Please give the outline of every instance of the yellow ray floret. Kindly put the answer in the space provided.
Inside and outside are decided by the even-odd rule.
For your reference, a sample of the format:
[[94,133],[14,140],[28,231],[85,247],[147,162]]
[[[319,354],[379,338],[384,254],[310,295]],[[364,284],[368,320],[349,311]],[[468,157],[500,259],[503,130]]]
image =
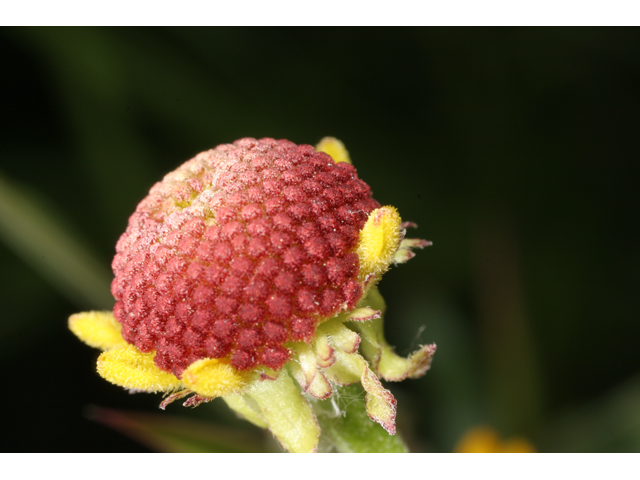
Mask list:
[[331,156],[335,163],[345,162],[351,164],[350,156],[343,143],[339,140],[333,137],[325,137],[317,144],[316,149],[317,151],[326,153]]
[[455,453],[535,453],[536,449],[527,439],[520,437],[513,437],[504,441],[493,428],[486,426],[478,426],[467,431],[459,441],[455,448]]
[[401,242],[401,218],[395,207],[387,206],[374,210],[370,213],[368,219],[359,234],[359,242],[356,252],[359,258],[360,266],[360,276],[363,281],[370,273],[378,276],[385,272],[392,262]]
[[142,353],[132,345],[127,345],[126,347],[110,350],[102,353],[98,359],[97,366],[98,373],[105,379],[110,382],[128,389],[149,392],[163,392],[176,390],[182,388],[182,383],[177,377],[161,370],[156,366],[153,360],[155,353]]
[[254,375],[252,372],[242,372],[235,369],[228,363],[223,360],[206,358],[197,361],[190,365],[182,374],[182,380],[185,386],[202,396],[211,398],[239,393],[249,382]]
[[71,331],[81,340],[89,346],[103,350],[109,350],[123,347],[127,345],[121,334],[121,325],[115,318],[112,312],[108,311],[92,311],[75,314],[70,316],[68,324]]

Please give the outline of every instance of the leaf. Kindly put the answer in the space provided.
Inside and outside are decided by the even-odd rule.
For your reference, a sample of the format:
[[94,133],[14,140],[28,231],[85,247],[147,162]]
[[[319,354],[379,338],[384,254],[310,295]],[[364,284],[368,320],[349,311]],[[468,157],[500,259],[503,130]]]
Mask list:
[[540,436],[539,444],[547,451],[568,452],[640,452],[640,376],[636,376],[625,383],[608,392],[598,399],[578,408],[574,408],[569,412],[548,425]]
[[380,453],[384,452],[393,453],[405,453],[409,450],[399,435],[389,435],[383,428],[368,417],[365,406],[365,393],[359,383],[344,387],[336,387],[336,394],[330,400],[314,401],[313,406],[321,428],[320,451],[332,451],[358,453]]
[[0,175],[0,238],[18,255],[46,278],[59,292],[72,301],[83,307],[100,308],[111,308],[113,304],[109,286],[111,276],[106,266],[102,264],[83,242],[63,226],[65,221],[58,217],[46,206],[47,202],[12,184]]
[[238,430],[215,425],[208,423],[170,415],[135,412],[127,412],[92,406],[85,411],[85,417],[116,430],[150,448],[162,452],[190,453],[260,453],[267,452],[265,440],[258,435]]

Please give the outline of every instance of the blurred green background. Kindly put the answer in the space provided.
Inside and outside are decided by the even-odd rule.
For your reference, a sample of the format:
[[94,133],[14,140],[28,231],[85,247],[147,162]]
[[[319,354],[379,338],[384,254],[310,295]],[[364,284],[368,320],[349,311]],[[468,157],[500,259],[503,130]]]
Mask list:
[[[640,177],[640,33],[639,29],[441,29],[254,29],[4,28],[0,30],[0,351],[5,389],[1,404],[4,451],[142,451],[160,447],[152,442],[144,446],[92,420],[100,411],[90,406],[156,413],[159,395],[131,395],[99,378],[93,369],[98,353],[82,344],[66,329],[67,316],[78,311],[112,307],[110,265],[116,243],[135,207],[154,182],[200,151],[244,137],[272,137],[313,144],[328,134],[343,139],[360,174],[382,204],[396,205],[403,217],[420,225],[411,235],[432,240],[435,245],[386,275],[380,288],[388,303],[387,337],[402,355],[429,341],[439,345],[432,369],[424,378],[388,385],[399,400],[398,425],[414,451],[451,451],[466,430],[480,424],[492,425],[502,436],[524,435],[541,451],[640,451],[640,367],[638,181]],[[191,410],[173,404],[162,416],[206,420],[261,440],[261,432],[239,421],[219,401]]]

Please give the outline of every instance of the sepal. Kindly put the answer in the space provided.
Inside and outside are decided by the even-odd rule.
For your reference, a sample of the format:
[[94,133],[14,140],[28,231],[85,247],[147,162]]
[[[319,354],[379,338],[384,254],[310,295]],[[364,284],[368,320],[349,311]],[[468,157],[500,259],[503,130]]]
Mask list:
[[[383,329],[383,316],[368,322],[350,322],[349,326],[360,333],[362,340],[360,347],[360,352],[370,363],[375,372],[386,381],[400,381],[406,378],[418,378],[422,376],[429,370],[436,348],[435,344],[422,346],[406,358],[398,356],[386,341]],[[377,288],[373,288],[369,292],[367,298],[363,301],[382,312],[386,309],[384,301]]]
[[319,450],[325,452],[333,451],[353,453],[378,453],[382,452],[397,453],[409,453],[408,449],[400,435],[390,435],[378,423],[371,421],[366,412],[365,393],[361,385],[355,384],[350,386],[336,388],[335,397],[331,402],[314,401],[314,406],[322,431]]
[[314,349],[316,354],[317,362],[318,366],[323,369],[328,368],[334,364],[336,360],[334,349],[331,344],[330,344],[326,335],[317,335],[314,344]]
[[175,401],[179,400],[193,393],[193,391],[186,389],[173,393],[166,396],[159,406],[160,410],[165,410],[167,406]]
[[394,256],[393,262],[396,264],[400,264],[405,263],[416,255],[411,249],[414,248],[418,248],[422,249],[432,245],[432,242],[427,240],[410,238],[411,239],[404,239],[400,242],[400,246]]
[[375,310],[369,307],[362,307],[354,310],[348,314],[348,320],[360,322],[365,322],[379,318],[380,318],[381,314],[380,310]]
[[319,326],[317,332],[317,338],[316,342],[324,342],[329,345],[332,349],[338,348],[344,352],[349,354],[357,352],[361,339],[357,333],[345,327],[340,316]]
[[307,344],[300,342],[295,345],[293,349],[296,353],[294,361],[289,364],[291,373],[300,385],[303,391],[319,399],[324,399],[329,397],[333,392],[331,385],[324,375],[319,369],[317,363],[317,358],[314,352]]
[[384,388],[363,357],[357,353],[348,353],[336,348],[335,353],[337,359],[335,364],[323,371],[329,380],[343,386],[349,385],[360,382],[366,392],[365,403],[368,416],[374,421],[378,423],[391,435],[395,434],[396,401],[392,394]]
[[325,342],[331,346],[335,360],[333,364],[323,370],[328,380],[342,386],[350,385],[357,382],[361,383],[366,392],[366,407],[367,413],[372,420],[380,424],[390,434],[395,434],[396,401],[392,394],[384,388],[365,360],[357,351],[361,341],[359,335],[342,324],[341,319],[337,317],[319,326],[316,342],[321,341]]

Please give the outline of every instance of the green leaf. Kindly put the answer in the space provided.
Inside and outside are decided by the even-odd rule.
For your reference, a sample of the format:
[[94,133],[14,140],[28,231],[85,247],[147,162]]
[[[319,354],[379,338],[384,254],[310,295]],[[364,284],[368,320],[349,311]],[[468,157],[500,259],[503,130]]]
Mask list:
[[383,428],[368,417],[365,406],[365,392],[359,383],[345,387],[335,387],[334,396],[327,400],[318,400],[312,403],[321,428],[320,446],[318,450],[323,452],[336,451],[346,453],[408,453],[408,448],[399,435],[389,435]]
[[568,452],[640,452],[640,376],[636,376],[597,399],[581,407],[573,409],[547,426],[540,436],[539,443],[545,451]]
[[268,451],[264,436],[211,424],[211,423],[163,414],[156,414],[136,412],[126,412],[92,406],[85,413],[86,417],[114,429],[154,450],[162,452],[187,453],[262,453]]
[[18,255],[48,280],[62,294],[82,307],[101,308],[111,308],[114,304],[109,288],[111,276],[106,266],[102,264],[83,242],[62,225],[66,222],[51,211],[47,201],[9,182],[0,175],[0,238]]

